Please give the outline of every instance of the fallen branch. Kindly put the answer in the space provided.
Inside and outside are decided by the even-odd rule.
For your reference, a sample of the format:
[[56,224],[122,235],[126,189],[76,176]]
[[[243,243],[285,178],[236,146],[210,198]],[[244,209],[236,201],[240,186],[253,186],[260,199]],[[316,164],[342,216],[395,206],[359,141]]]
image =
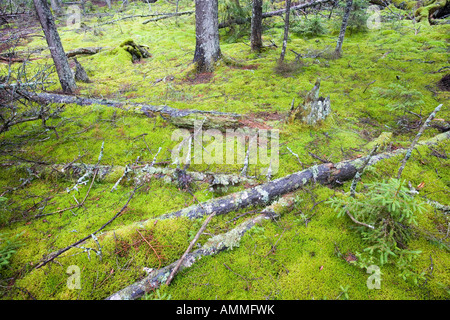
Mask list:
[[209,215],[199,230],[183,255],[178,261],[175,267],[171,272],[166,282],[166,285],[170,285],[171,282],[173,278],[178,271],[180,267],[187,255],[191,250],[193,247],[197,242],[200,236],[202,235],[208,224],[215,215],[214,211],[211,215]]
[[[158,220],[169,219],[184,217],[191,219],[198,219],[208,215],[215,211],[217,215],[225,214],[252,206],[264,205],[268,205],[276,199],[284,195],[295,191],[312,182],[327,185],[339,185],[354,178],[359,169],[366,163],[368,156],[356,159],[344,161],[337,163],[328,163],[314,166],[309,168],[269,182],[228,195],[214,199],[157,217]],[[396,150],[371,156],[366,165],[371,166],[383,160],[404,154],[408,149],[396,149]],[[438,135],[431,139],[416,144],[420,145],[434,145],[450,138],[450,131]],[[139,222],[136,226],[143,226],[154,223],[154,219]]]
[[166,15],[151,19],[147,20],[141,23],[146,24],[150,22],[157,21],[173,17],[176,17],[184,15],[189,15],[194,13],[194,11],[187,11],[183,12],[180,12],[176,13],[166,14]]
[[442,104],[439,104],[434,110],[427,119],[420,129],[418,133],[412,143],[410,147],[407,151],[406,154],[398,171],[397,178],[398,179],[400,179],[405,166],[412,153],[417,142],[423,133],[425,129],[429,126],[430,123],[434,118],[436,114],[440,109],[442,106]]
[[210,111],[182,109],[175,109],[165,105],[159,106],[134,103],[128,103],[103,99],[84,98],[76,96],[50,93],[33,93],[25,91],[20,91],[23,95],[28,97],[32,100],[41,103],[76,104],[81,106],[92,105],[103,105],[123,109],[121,110],[131,111],[151,117],[158,115],[178,127],[187,128],[194,128],[194,122],[204,120],[204,127],[223,130],[226,128],[236,128],[241,126],[240,120],[242,116],[237,114],[214,111]]

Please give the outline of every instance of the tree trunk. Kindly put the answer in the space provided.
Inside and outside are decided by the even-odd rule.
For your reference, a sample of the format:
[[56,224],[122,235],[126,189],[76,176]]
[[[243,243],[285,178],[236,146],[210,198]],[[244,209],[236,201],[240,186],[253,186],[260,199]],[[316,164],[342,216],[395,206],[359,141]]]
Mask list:
[[54,62],[59,79],[63,92],[68,93],[74,93],[77,87],[65,53],[52,15],[50,9],[46,0],[33,0],[37,14],[44,32],[49,49]]
[[218,0],[196,0],[195,3],[196,27],[196,47],[193,62],[197,64],[197,72],[212,72],[214,69],[214,63],[219,59],[221,55],[219,39],[218,22]]
[[285,16],[285,20],[284,37],[282,49],[279,61],[281,64],[284,60],[284,59],[286,51],[288,37],[289,29],[289,22],[290,10],[291,0],[286,0]]
[[262,46],[262,6],[263,0],[253,0],[252,14],[251,23],[251,50],[259,52],[261,50]]
[[57,0],[51,0],[50,3],[51,3],[51,7],[53,11],[56,16],[60,16],[62,13],[61,7],[59,1]]
[[344,10],[344,15],[340,32],[337,43],[337,45],[335,50],[335,54],[340,57],[342,50],[342,46],[344,39],[345,34],[348,23],[349,18],[353,2],[353,0],[347,0],[346,5],[345,12]]

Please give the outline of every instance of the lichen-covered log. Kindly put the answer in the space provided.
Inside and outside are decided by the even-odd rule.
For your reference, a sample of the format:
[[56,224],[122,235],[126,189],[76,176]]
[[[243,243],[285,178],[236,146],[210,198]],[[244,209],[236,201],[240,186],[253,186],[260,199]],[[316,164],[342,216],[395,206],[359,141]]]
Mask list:
[[[103,181],[111,183],[115,183],[120,176],[124,175],[126,168],[128,168],[128,178],[132,179],[135,183],[139,184],[143,181],[157,178],[162,180],[167,183],[171,183],[178,184],[177,177],[177,169],[165,167],[159,167],[147,165],[131,166],[128,167],[120,166],[98,165],[79,163],[71,163],[67,164],[44,165],[37,169],[35,167],[35,173],[42,177],[46,177],[52,175],[56,175],[62,177],[79,178],[96,169],[97,170],[96,181]],[[243,184],[258,184],[257,180],[237,174],[230,174],[206,172],[186,171],[186,174],[192,182],[199,182],[208,183],[211,191],[226,191],[227,187]],[[36,164],[25,163],[20,165],[28,169]]]
[[102,105],[119,108],[124,110],[133,112],[151,117],[159,115],[177,127],[186,128],[194,128],[194,123],[199,120],[203,122],[203,128],[210,129],[208,128],[223,130],[227,128],[237,128],[241,126],[241,121],[242,116],[238,114],[213,111],[208,111],[189,109],[177,109],[164,105],[159,106],[135,103],[128,103],[103,99],[85,98],[76,96],[50,93],[36,93],[21,91],[23,95],[34,101],[41,103],[76,104],[81,106],[92,105]]
[[[362,157],[354,160],[343,161],[338,163],[326,163],[309,168],[269,182],[258,186],[254,187],[222,197],[214,199],[170,213],[158,217],[159,220],[163,219],[174,218],[183,216],[192,219],[201,218],[215,211],[217,216],[252,206],[263,205],[268,205],[282,195],[292,192],[311,182],[319,183],[327,185],[339,185],[346,181],[351,180],[366,161],[366,157]],[[377,162],[397,156],[405,153],[408,149],[398,149],[393,151],[373,155],[368,162],[367,166],[373,165]],[[436,136],[429,140],[417,143],[417,145],[433,145],[439,142],[450,138],[450,132],[446,132]],[[140,225],[144,225],[154,220],[140,222]]]
[[[203,257],[214,255],[228,249],[229,250],[239,246],[240,241],[244,234],[257,224],[259,224],[266,220],[272,219],[280,214],[286,208],[292,205],[294,200],[291,195],[287,195],[278,201],[267,207],[261,211],[262,213],[252,218],[248,219],[233,229],[227,232],[210,238],[201,248],[186,255],[179,269],[180,271],[190,267],[196,262]],[[172,271],[178,265],[178,260],[171,264],[160,269],[152,271],[143,279],[109,296],[106,300],[133,300],[142,297],[145,293],[158,288],[161,284],[165,283]]]

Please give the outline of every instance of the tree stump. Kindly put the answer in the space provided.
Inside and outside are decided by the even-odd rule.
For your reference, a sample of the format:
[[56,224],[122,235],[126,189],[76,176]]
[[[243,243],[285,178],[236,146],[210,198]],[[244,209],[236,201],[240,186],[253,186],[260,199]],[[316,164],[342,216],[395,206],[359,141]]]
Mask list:
[[86,72],[82,66],[75,57],[73,59],[75,63],[75,72],[74,77],[76,81],[80,81],[85,83],[89,83],[91,82]]
[[326,119],[326,118],[331,112],[330,96],[328,96],[325,98],[319,96],[320,88],[320,79],[317,79],[315,85],[312,89],[307,95],[303,103],[298,105],[297,107],[292,106],[288,118],[288,122],[292,123],[297,120],[299,120],[306,124],[311,125],[315,125]]

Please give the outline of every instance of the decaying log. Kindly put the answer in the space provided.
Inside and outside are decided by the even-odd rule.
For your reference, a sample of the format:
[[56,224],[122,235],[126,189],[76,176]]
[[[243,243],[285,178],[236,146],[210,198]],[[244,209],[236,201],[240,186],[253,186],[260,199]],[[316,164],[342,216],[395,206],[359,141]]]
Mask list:
[[[394,151],[363,157],[357,159],[344,161],[337,163],[326,163],[314,166],[309,168],[269,182],[228,195],[214,199],[209,200],[174,212],[165,214],[156,218],[159,220],[186,217],[190,219],[195,219],[202,218],[214,212],[218,215],[225,214],[252,206],[267,205],[283,195],[295,191],[312,182],[327,185],[339,185],[354,178],[359,169],[366,164],[366,166],[371,166],[382,160],[391,158],[406,153],[408,149],[396,149]],[[434,145],[441,141],[446,140],[450,138],[450,132],[446,132],[436,136],[429,140],[417,143],[417,145]],[[144,227],[148,224],[153,224],[155,219],[150,219],[145,221],[141,221],[135,226]],[[370,160],[367,162],[369,156]]]
[[91,82],[85,70],[81,64],[80,64],[76,58],[73,58],[73,59],[75,63],[75,71],[74,76],[76,81],[80,81],[85,83],[89,83]]
[[292,106],[289,115],[289,123],[292,123],[296,120],[302,121],[306,124],[311,125],[315,125],[325,120],[325,119],[331,112],[330,97],[324,98],[319,96],[320,90],[320,79],[317,79],[315,85],[312,89],[307,95],[303,103],[294,108]]
[[167,266],[151,272],[143,279],[109,296],[106,300],[133,300],[142,297],[145,293],[155,289],[167,281],[171,273],[179,263],[179,271],[190,267],[203,257],[214,255],[228,249],[232,249],[239,246],[239,242],[246,232],[256,225],[262,223],[263,221],[272,219],[277,216],[287,207],[293,204],[294,198],[292,195],[286,195],[271,205],[262,210],[260,214],[243,222],[235,228],[223,234],[217,235],[211,238],[199,249],[185,255],[183,261],[178,260]]
[[22,91],[23,95],[28,97],[32,100],[41,103],[76,104],[81,106],[92,105],[102,105],[119,108],[124,110],[133,112],[151,117],[159,115],[174,125],[181,128],[194,128],[194,121],[203,121],[203,128],[210,129],[208,128],[223,130],[227,128],[237,128],[241,126],[240,120],[242,116],[237,114],[214,111],[207,111],[188,109],[183,110],[179,109],[175,109],[165,105],[158,106],[135,103],[130,103],[108,100],[104,99],[86,98],[70,95],[66,95],[50,93],[34,93]]
[[[276,216],[280,213],[280,208],[285,208],[293,205],[294,197],[290,192],[294,191],[309,182],[313,181],[325,184],[340,184],[345,181],[352,179],[362,166],[372,165],[380,161],[405,153],[408,149],[398,149],[391,152],[372,155],[354,160],[344,161],[336,164],[328,163],[313,167],[270,182],[260,186],[217,199],[212,200],[157,218],[170,218],[182,216],[190,218],[200,218],[206,215],[218,215],[233,211],[252,205],[264,204],[268,205],[260,215],[245,221],[234,229],[226,233],[212,237],[199,249],[186,255],[182,261],[178,260],[163,268],[150,272],[147,277],[109,296],[106,300],[131,300],[140,298],[146,293],[157,288],[166,281],[171,273],[178,264],[181,269],[189,268],[202,257],[213,255],[225,250],[238,246],[242,236],[256,224]],[[450,132],[445,132],[429,140],[417,143],[417,145],[433,145],[450,138]],[[270,205],[275,197],[281,197]],[[139,223],[139,227],[143,227],[146,223]]]

